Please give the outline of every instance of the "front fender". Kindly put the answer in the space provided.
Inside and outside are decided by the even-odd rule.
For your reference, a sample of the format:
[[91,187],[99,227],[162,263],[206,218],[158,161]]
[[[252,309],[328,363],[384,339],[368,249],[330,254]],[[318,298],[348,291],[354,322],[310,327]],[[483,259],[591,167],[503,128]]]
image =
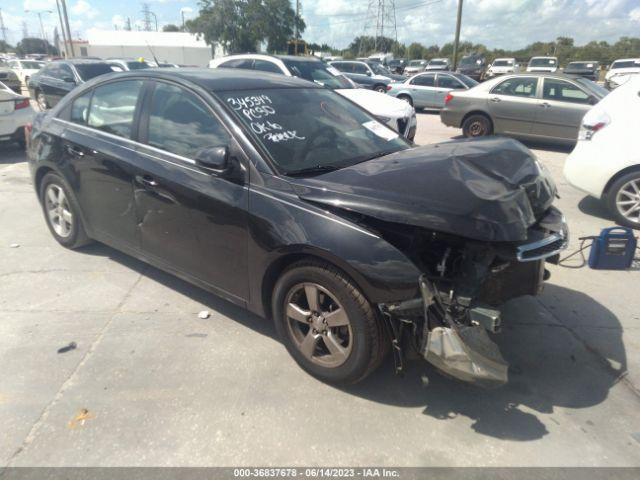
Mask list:
[[322,209],[293,195],[252,189],[250,195],[249,286],[251,295],[249,304],[254,312],[266,315],[262,299],[266,283],[273,281],[274,269],[276,278],[280,268],[289,264],[288,259],[294,260],[304,256],[321,258],[340,268],[352,278],[372,303],[392,302],[413,298],[418,294],[418,279],[421,273],[414,263],[400,251],[377,234],[340,216]]

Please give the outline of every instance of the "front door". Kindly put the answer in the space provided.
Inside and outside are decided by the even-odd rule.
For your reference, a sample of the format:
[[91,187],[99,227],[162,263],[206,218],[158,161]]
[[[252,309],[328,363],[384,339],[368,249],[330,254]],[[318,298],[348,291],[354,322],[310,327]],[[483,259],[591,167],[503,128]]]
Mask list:
[[539,101],[532,133],[537,136],[562,140],[577,140],[578,132],[582,119],[591,106],[591,95],[572,83],[564,80],[552,78],[543,78],[543,84],[542,97]]
[[487,108],[494,123],[494,132],[518,135],[530,135],[538,106],[539,101],[536,97],[538,89],[538,77],[512,77],[502,81],[491,90],[487,102]]
[[222,178],[196,165],[195,158],[203,148],[227,146],[238,159],[241,155],[231,136],[206,103],[198,95],[183,87],[158,81],[145,106],[141,121],[141,140],[144,145],[139,148],[142,158],[135,175],[135,203],[141,246],[145,254],[173,269],[196,278],[220,290],[221,294],[242,300],[247,298],[247,211],[248,193],[244,182]]

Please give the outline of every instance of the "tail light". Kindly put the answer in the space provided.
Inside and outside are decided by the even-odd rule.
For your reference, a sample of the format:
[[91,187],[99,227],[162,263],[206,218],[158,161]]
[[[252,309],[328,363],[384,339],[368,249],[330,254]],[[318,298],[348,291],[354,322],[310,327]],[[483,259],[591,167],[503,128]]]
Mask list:
[[17,110],[29,107],[30,103],[28,98],[23,98],[25,99],[15,100],[15,110]]
[[611,120],[609,116],[604,112],[589,111],[585,116],[581,125],[578,136],[578,140],[591,140],[596,133],[610,124]]
[[447,93],[447,94],[444,99],[444,104],[447,105],[454,97],[451,93]]
[[386,90],[389,91],[393,88],[392,87],[391,85],[386,85]]

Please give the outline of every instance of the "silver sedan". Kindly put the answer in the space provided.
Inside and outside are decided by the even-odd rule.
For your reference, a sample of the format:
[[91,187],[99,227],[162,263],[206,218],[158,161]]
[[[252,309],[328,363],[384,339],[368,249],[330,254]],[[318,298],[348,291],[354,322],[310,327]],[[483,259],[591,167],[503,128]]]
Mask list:
[[418,74],[400,83],[391,83],[387,88],[387,94],[394,96],[407,102],[417,108],[442,108],[445,103],[445,98],[448,93],[454,91],[466,90],[479,84],[478,82],[464,75],[451,72],[431,72]]
[[560,74],[528,73],[503,76],[485,82],[467,91],[453,92],[447,96],[446,103],[440,114],[441,120],[445,125],[462,128],[464,136],[475,137],[496,134],[502,134],[529,140],[540,140],[564,143],[572,143],[576,141],[582,118],[589,109],[609,92],[588,79]]

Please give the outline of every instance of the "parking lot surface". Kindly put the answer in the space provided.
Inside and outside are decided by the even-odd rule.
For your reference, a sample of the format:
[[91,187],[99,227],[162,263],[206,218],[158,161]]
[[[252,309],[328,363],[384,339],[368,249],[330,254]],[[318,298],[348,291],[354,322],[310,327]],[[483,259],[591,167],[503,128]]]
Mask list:
[[[391,359],[361,385],[341,389],[317,381],[298,368],[277,339],[272,324],[191,285],[98,243],[75,252],[60,247],[49,234],[30,182],[23,151],[2,144],[0,152],[0,248],[0,466],[226,466],[249,465],[525,466],[640,466],[640,300],[637,294],[637,271],[613,272],[550,266],[552,276],[542,296],[517,299],[505,305],[503,332],[496,338],[504,357],[511,364],[509,385],[495,390],[480,390],[443,377],[425,362],[414,362],[405,378],[394,377]],[[566,215],[572,230],[571,248],[577,248],[579,236],[595,234],[612,223],[600,205],[566,184],[561,173],[568,150],[532,145],[539,158],[554,174],[561,196],[557,203]],[[458,137],[460,131],[442,126],[436,114],[420,113],[416,143],[424,144]],[[198,318],[201,310],[209,310],[210,318]]]

